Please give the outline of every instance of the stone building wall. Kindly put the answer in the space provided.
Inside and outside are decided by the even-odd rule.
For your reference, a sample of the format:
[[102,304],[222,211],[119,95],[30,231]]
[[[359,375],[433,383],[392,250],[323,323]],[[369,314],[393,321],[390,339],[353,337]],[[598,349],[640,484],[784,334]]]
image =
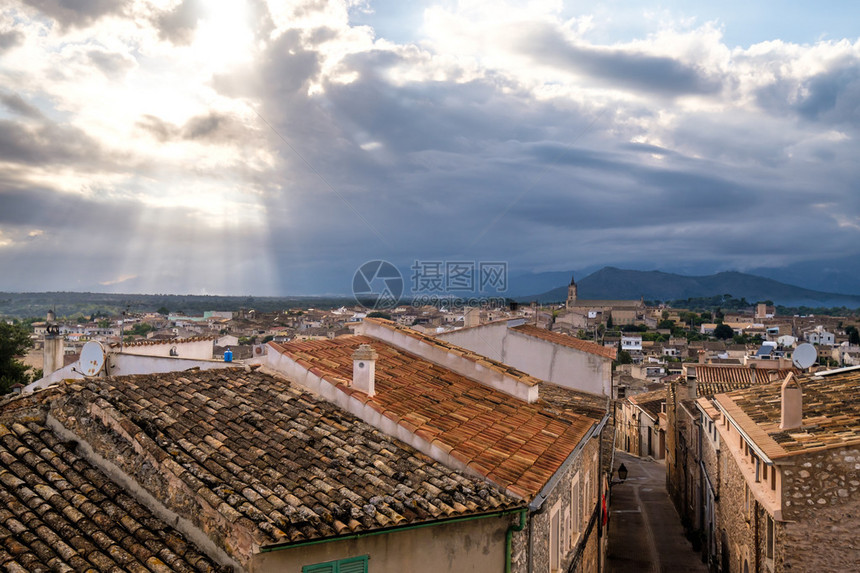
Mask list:
[[777,524],[775,571],[860,571],[860,538],[857,533],[860,522],[860,447],[850,448],[840,448],[797,457],[795,465],[782,467],[783,515],[786,522]]
[[[714,508],[713,529],[710,531],[706,513],[703,508],[704,531],[703,536],[702,553],[707,562],[714,564],[719,563],[720,537],[719,533],[720,527],[720,510],[719,501],[721,497],[721,474],[720,459],[721,453],[717,448],[719,441],[719,435],[716,430],[703,427],[701,430],[703,435],[701,453],[701,460],[704,467],[704,472],[701,476],[701,487],[703,494],[702,504],[706,504],[708,487],[712,487],[715,499]],[[714,426],[720,421],[713,421]],[[716,442],[713,436],[717,433]]]
[[[729,563],[731,573],[743,572],[743,562],[748,561],[750,573],[755,571],[755,545],[753,539],[754,516],[756,504],[753,494],[749,491],[749,503],[747,507],[747,483],[733,456],[724,451],[721,461],[723,465],[719,482],[720,496],[718,513],[719,517],[720,540],[718,552],[722,563]],[[724,570],[723,573],[730,573]]]
[[[550,528],[553,509],[558,508],[560,518],[573,515],[571,503],[573,477],[578,476],[580,487],[580,495],[584,498],[581,530],[584,535],[593,512],[599,508],[599,492],[601,479],[599,453],[600,439],[589,439],[578,456],[564,474],[543,504],[539,512],[530,515],[531,522],[523,531],[514,534],[512,552],[512,570],[518,573],[525,573],[530,570],[536,573],[550,573]],[[598,524],[595,522],[585,542],[585,549],[577,556],[577,548],[584,537],[580,536],[576,544],[572,546],[569,540],[564,546],[567,550],[560,562],[560,571],[567,571],[573,561],[577,559],[575,571],[585,573],[596,572],[599,554],[598,531]],[[586,474],[589,478],[590,492],[586,498],[583,490]],[[526,551],[531,533],[531,551]],[[528,558],[531,554],[531,568],[528,567]],[[571,531],[566,527],[562,527],[562,531]]]

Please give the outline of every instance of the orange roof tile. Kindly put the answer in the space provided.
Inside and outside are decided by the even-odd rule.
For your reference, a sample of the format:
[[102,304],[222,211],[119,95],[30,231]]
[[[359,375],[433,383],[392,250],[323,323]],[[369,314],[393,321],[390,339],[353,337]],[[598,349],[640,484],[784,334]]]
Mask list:
[[519,326],[513,327],[514,330],[523,334],[592,354],[613,360],[617,357],[617,348],[603,346],[590,341],[578,339],[568,335],[529,325],[524,324]]
[[771,373],[781,381],[791,372],[800,373],[795,368],[787,369],[751,368],[744,366],[689,365],[687,369],[696,368],[697,394],[701,396],[713,396],[717,394],[745,388],[755,385],[769,384]]
[[860,370],[849,370],[825,376],[805,375],[798,378],[803,394],[802,402],[803,424],[799,429],[780,430],[781,408],[781,381],[761,386],[755,386],[716,396],[715,400],[736,420],[750,437],[755,440],[772,459],[860,443]]
[[441,339],[426,335],[415,330],[398,324],[392,321],[380,318],[366,318],[364,322],[373,323],[398,332],[429,345],[444,350],[503,373],[515,379],[520,383],[529,386],[537,386],[541,380],[504,363],[492,359],[467,349]]
[[521,498],[533,498],[561,465],[594,424],[599,422],[605,410],[605,399],[547,384],[541,385],[541,398],[533,403],[527,403],[383,342],[366,336],[353,336],[336,339],[272,345],[298,363],[307,363],[342,391],[357,398],[367,396],[349,386],[353,365],[352,354],[360,344],[371,344],[378,355],[375,367],[375,395],[366,401],[369,405],[411,432],[446,451],[453,457]]

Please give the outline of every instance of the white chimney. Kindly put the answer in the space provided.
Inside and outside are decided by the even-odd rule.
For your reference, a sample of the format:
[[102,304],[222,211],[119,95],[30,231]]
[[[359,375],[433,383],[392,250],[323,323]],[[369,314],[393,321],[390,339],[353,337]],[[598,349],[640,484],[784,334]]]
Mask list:
[[356,389],[370,396],[375,396],[375,362],[378,356],[377,354],[369,344],[361,344],[356,350],[353,355],[353,377],[352,386]]
[[802,427],[802,388],[793,373],[789,373],[782,385],[781,390],[781,418],[780,429],[793,429]]

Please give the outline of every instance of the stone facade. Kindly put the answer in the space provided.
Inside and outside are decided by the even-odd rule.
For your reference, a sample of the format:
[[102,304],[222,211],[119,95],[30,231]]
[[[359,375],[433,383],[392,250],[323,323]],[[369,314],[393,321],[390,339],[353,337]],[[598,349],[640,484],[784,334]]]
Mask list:
[[[588,441],[577,457],[565,471],[539,510],[531,515],[531,522],[523,532],[513,534],[512,571],[519,572],[551,573],[564,571],[572,573],[598,572],[598,563],[601,559],[600,542],[601,499],[604,479],[602,472],[600,440],[595,438]],[[558,547],[557,555],[553,558],[554,547]]]
[[[860,570],[860,545],[857,532],[857,517],[860,512],[860,449],[855,447],[837,449],[803,456],[795,461],[795,465],[782,468],[782,502],[784,523],[779,523],[777,533],[777,556],[776,571],[824,571],[828,570],[855,571]],[[821,551],[822,547],[838,547],[839,551]]]

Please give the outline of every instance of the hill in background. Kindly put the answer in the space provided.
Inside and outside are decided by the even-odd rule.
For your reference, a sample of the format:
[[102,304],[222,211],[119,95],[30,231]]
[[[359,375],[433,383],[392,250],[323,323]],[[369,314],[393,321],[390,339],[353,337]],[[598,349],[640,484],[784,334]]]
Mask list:
[[[639,299],[669,301],[728,294],[738,298],[744,298],[751,302],[770,300],[777,304],[787,306],[833,307],[844,306],[851,308],[860,307],[860,296],[817,291],[787,284],[771,279],[739,272],[723,272],[706,276],[688,276],[658,271],[641,271],[625,270],[612,267],[606,267],[577,281],[579,299]],[[567,284],[531,297],[522,297],[523,301],[537,300],[541,302],[563,302],[567,296]]]

